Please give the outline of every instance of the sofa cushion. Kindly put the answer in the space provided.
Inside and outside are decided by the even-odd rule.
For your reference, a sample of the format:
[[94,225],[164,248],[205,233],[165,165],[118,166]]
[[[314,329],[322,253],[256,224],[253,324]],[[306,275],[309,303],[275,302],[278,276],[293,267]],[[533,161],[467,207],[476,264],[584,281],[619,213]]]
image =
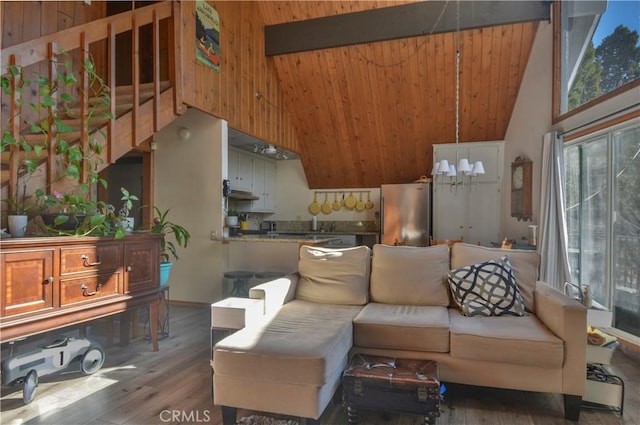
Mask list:
[[469,317],[462,315],[459,310],[450,307],[449,311],[450,321],[450,353],[452,357],[468,359],[472,360],[550,368],[561,368],[563,364],[564,352],[563,341],[542,324],[535,315],[522,316],[484,317]]
[[373,253],[370,289],[371,302],[402,305],[439,306],[449,306],[449,301],[446,279],[449,268],[449,248],[445,245],[439,245],[428,247],[392,246],[378,244],[373,246]]
[[535,313],[534,293],[535,285],[539,275],[540,256],[536,251],[512,250],[497,248],[491,248],[468,244],[458,243],[453,245],[451,252],[451,269],[455,269],[469,265],[500,258],[505,255],[507,255],[512,266],[517,283],[519,287],[524,304],[527,310]]
[[360,311],[362,307],[337,305],[320,304],[299,300],[293,300],[283,306],[273,319],[260,326],[244,328],[217,343],[214,349],[214,372],[218,374],[253,380],[315,385],[320,386],[333,376],[336,370],[346,366],[348,353],[353,344],[353,330],[352,321]]
[[448,280],[452,293],[452,297],[465,316],[500,316],[507,315],[520,316],[524,315],[524,305],[510,264],[506,255],[496,262],[492,260],[451,270],[448,275]]
[[338,249],[334,249],[306,246],[301,246],[298,268],[300,276],[297,287],[296,294],[297,299],[322,303],[348,305],[363,305],[368,302],[371,256],[371,250],[366,246]]
[[449,320],[446,306],[412,306],[371,303],[365,306],[354,320],[354,344],[359,347],[382,348],[434,352],[449,352]]

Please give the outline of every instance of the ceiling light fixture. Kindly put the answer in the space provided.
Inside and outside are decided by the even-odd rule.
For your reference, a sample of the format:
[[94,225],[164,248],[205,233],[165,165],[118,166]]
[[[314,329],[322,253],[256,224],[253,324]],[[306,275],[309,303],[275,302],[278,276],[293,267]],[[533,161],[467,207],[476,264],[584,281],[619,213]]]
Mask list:
[[263,148],[262,153],[262,154],[269,155],[274,155],[278,152],[275,146],[271,144]]
[[[471,162],[468,158],[459,159],[459,150],[458,150],[460,135],[460,32],[460,0],[456,1],[456,28],[455,39],[456,51],[455,74],[455,133],[456,155],[455,162],[451,164],[445,159],[435,163],[431,173],[435,181],[440,180],[441,177],[449,177],[449,184],[457,189],[458,184],[464,186],[465,176],[469,178],[470,183],[473,182],[473,178],[486,173],[482,161]],[[461,181],[458,180],[458,173],[460,173]],[[476,185],[478,180],[476,177]]]

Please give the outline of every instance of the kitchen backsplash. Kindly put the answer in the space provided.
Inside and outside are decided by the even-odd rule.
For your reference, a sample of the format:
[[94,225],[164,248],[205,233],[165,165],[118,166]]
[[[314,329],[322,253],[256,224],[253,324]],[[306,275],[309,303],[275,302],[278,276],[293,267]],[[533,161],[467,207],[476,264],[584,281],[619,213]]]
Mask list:
[[[368,221],[346,221],[324,220],[317,220],[317,228],[319,232],[323,228],[325,232],[348,233],[373,232],[379,232],[379,224],[376,220]],[[312,223],[311,220],[292,221],[275,221],[277,232],[296,231],[311,231],[312,227]]]

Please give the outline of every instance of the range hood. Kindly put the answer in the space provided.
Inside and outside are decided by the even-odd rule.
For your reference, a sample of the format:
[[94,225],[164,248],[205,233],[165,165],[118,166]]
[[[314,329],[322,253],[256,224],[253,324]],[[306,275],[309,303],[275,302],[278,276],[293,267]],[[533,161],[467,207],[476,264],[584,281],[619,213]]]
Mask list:
[[260,198],[252,193],[247,191],[235,190],[231,190],[229,193],[229,198],[231,199],[244,200],[259,200]]

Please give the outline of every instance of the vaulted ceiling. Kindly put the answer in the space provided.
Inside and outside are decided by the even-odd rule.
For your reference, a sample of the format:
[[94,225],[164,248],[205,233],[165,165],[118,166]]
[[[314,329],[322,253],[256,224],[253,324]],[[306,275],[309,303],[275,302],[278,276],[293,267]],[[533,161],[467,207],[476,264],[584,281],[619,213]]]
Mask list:
[[[459,142],[502,140],[507,129],[537,28],[537,22],[525,22],[440,33],[392,40],[278,55],[268,58],[276,64],[281,86],[285,93],[288,112],[292,114],[299,140],[299,153],[310,188],[363,187],[376,187],[381,184],[410,182],[431,171],[432,165],[432,144],[437,143],[451,143],[456,141],[456,43],[460,51],[459,104]],[[398,5],[398,1],[318,1],[267,1],[258,3],[266,25],[271,25]],[[455,8],[456,2],[441,2],[443,8]],[[459,8],[469,7],[470,2],[462,1]]]

